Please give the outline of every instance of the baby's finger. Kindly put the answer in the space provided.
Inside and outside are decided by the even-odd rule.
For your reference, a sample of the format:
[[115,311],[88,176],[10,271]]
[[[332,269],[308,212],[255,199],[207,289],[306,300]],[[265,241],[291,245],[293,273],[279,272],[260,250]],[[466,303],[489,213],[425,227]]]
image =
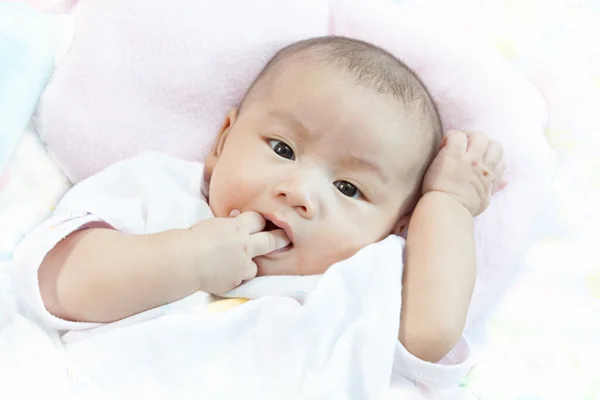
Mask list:
[[251,234],[255,233],[260,232],[264,229],[266,222],[263,216],[259,213],[252,211],[248,211],[240,214],[235,218],[243,231]]
[[236,217],[241,214],[240,210],[234,209],[234,211],[233,209],[229,215],[230,219],[232,217]]
[[473,159],[478,160],[483,160],[485,153],[489,146],[489,139],[484,135],[480,133],[473,132],[468,134],[468,144],[467,153],[470,154]]
[[468,144],[468,140],[467,136],[464,132],[460,131],[451,131],[446,134],[443,141],[445,151],[450,152],[448,153],[463,155],[467,150]]
[[483,164],[488,167],[491,171],[495,171],[502,160],[503,153],[503,149],[501,145],[495,141],[491,141],[483,158]]
[[290,244],[290,240],[282,228],[271,231],[265,231],[253,234],[250,238],[250,244],[248,248],[249,256],[252,258],[270,253],[283,248]]
[[494,172],[494,193],[498,192],[502,190],[506,187],[507,183],[506,179],[504,178],[505,170],[505,165],[503,161],[501,161],[499,165],[496,168]]
[[496,168],[499,174],[503,176],[506,170],[506,164],[504,159],[501,159]]

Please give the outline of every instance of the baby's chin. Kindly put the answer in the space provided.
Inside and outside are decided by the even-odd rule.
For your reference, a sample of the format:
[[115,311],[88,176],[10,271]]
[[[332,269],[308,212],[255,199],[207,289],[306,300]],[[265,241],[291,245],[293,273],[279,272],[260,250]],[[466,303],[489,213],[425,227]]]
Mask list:
[[283,260],[280,255],[278,258],[273,257],[273,254],[269,254],[262,256],[256,257],[252,260],[257,264],[257,276],[267,276],[290,275],[299,275],[296,266],[291,260]]
[[322,266],[312,263],[300,262],[292,253],[294,249],[288,250],[290,254],[280,253],[271,253],[271,254],[254,258],[254,260],[257,265],[257,276],[280,276],[284,275],[293,276],[318,275],[323,273],[327,270],[329,266]]

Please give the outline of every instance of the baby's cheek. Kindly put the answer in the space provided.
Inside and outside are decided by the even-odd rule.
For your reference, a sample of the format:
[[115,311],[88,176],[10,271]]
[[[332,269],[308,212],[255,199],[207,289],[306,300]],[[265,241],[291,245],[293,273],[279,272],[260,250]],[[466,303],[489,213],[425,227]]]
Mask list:
[[348,259],[354,255],[363,248],[379,240],[383,227],[379,227],[373,220],[377,218],[353,215],[351,216],[339,214],[335,220],[331,219],[325,223],[321,224],[319,228],[314,230],[310,240],[303,245],[304,258],[311,261],[304,263],[305,268],[310,268],[313,273],[322,273],[335,263]]
[[246,210],[244,199],[244,192],[235,188],[237,188],[241,185],[233,179],[213,179],[210,186],[209,204],[216,217],[227,218],[232,210]]
[[337,240],[331,240],[325,239],[312,241],[311,243],[307,243],[303,250],[303,254],[298,261],[298,275],[308,275],[321,274],[327,271],[333,265],[351,257],[365,246],[355,242],[349,237],[337,237]]
[[323,254],[323,259],[327,259],[329,266],[340,261],[350,258],[366,245],[363,241],[357,241],[355,237],[348,235],[341,235],[335,240],[329,241],[328,249],[325,250],[326,254]]

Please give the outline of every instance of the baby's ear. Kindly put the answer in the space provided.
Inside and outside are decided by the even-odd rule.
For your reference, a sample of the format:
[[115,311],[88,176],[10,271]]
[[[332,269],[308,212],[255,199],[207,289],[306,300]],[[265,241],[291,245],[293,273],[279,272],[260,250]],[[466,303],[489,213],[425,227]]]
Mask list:
[[392,234],[399,236],[406,237],[406,232],[407,234],[408,227],[410,220],[411,215],[407,214],[399,219],[396,223],[392,231]]
[[231,128],[237,118],[238,112],[237,108],[232,108],[227,114],[210,151],[204,161],[204,178],[202,184],[202,194],[206,197],[208,197],[209,185],[212,174],[222,152],[227,138]]
[[213,146],[210,152],[209,157],[213,156],[218,159],[222,152],[227,138],[230,131],[232,127],[238,116],[238,112],[237,108],[233,108],[227,113],[219,131],[217,137]]
[[201,193],[208,202],[209,194],[209,189],[210,181],[212,174],[212,167],[211,169],[207,168],[205,163],[204,175],[203,176],[203,180],[201,184]]

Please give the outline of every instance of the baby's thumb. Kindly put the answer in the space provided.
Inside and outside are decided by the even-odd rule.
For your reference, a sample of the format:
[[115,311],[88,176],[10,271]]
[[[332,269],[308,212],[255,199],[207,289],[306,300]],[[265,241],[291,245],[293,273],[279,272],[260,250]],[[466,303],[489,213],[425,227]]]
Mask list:
[[229,217],[232,218],[236,217],[242,213],[239,210],[235,209],[230,212]]

